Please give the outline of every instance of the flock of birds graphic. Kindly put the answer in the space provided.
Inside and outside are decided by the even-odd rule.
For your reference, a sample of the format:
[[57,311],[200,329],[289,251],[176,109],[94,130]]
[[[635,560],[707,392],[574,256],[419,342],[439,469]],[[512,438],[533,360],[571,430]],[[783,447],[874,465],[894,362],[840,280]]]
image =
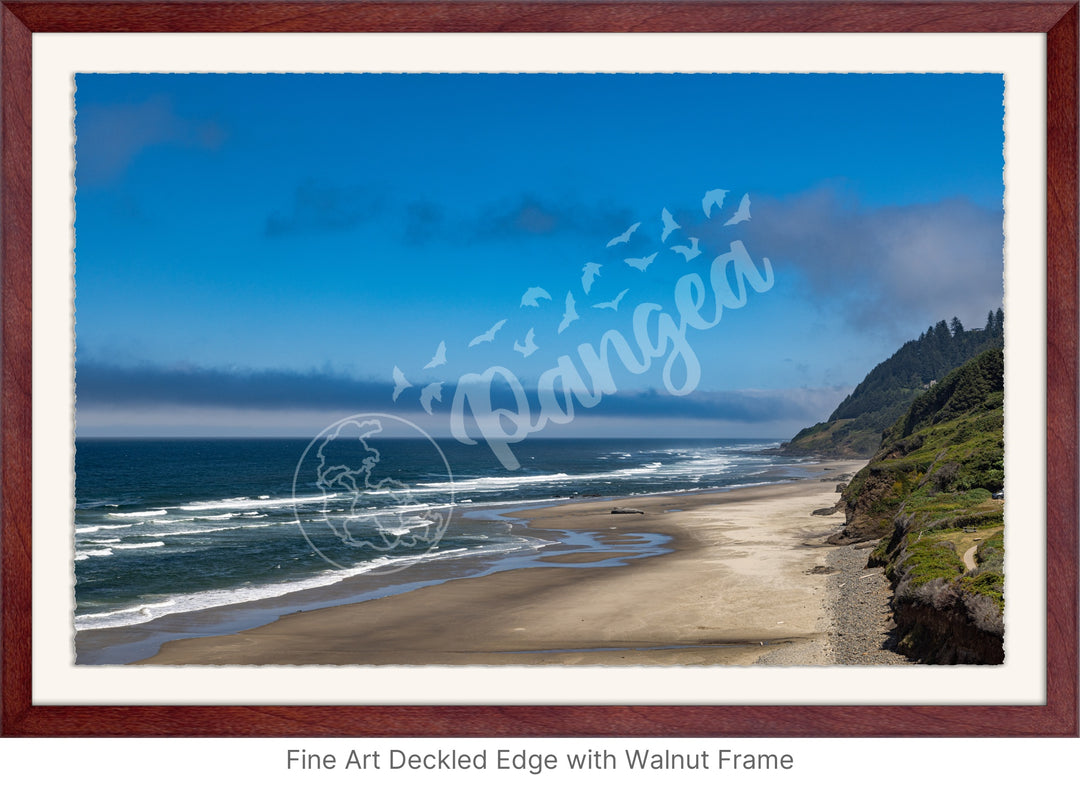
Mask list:
[[[419,401],[426,413],[433,414],[433,403],[442,401],[443,381],[429,383],[420,390]],[[562,334],[572,323],[580,318],[572,289],[566,295],[563,315],[556,334]],[[527,289],[521,299],[519,308],[540,308],[540,300],[553,300],[551,294],[542,287],[534,286]],[[711,219],[713,208],[722,208],[728,190],[714,189],[706,192],[702,200],[702,209],[707,219]],[[585,295],[589,295],[594,282],[600,277],[601,263],[589,262],[584,265],[580,282]],[[513,341],[513,350],[527,358],[540,348],[535,342],[535,326],[527,331],[523,341]],[[698,237],[688,237],[689,245],[674,245],[669,248],[684,257],[687,263],[701,255]],[[495,323],[485,332],[474,337],[468,344],[469,348],[494,341],[497,334],[509,320],[504,318]],[[392,376],[394,384],[392,399],[395,403],[404,391],[414,387],[399,367],[394,365]],[[736,211],[723,225],[728,226],[750,220],[750,196],[744,194]],[[662,227],[660,239],[664,244],[672,232],[682,228],[665,207],[661,214]],[[434,369],[447,363],[446,341],[440,341],[434,355],[422,369]],[[644,273],[658,255],[657,251],[648,256],[624,258],[624,263]],[[642,223],[637,222],[607,243],[606,248],[627,244]],[[618,311],[619,305],[630,289],[623,289],[613,299],[593,304],[592,309]]]

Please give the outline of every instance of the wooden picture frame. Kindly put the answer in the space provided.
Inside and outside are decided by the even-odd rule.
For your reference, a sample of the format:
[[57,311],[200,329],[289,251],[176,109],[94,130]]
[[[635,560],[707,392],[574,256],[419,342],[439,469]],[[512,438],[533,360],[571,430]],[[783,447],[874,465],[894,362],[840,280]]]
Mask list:
[[[0,656],[3,688],[0,734],[31,736],[533,736],[1077,736],[1077,77],[1078,2],[409,2],[3,2],[2,6],[2,254],[2,524],[0,530],[2,565]],[[1047,62],[1047,307],[1047,544],[1046,705],[1037,706],[43,706],[32,703],[31,542],[31,293],[31,176],[32,34],[53,32],[277,32],[1024,32],[1045,34]]]

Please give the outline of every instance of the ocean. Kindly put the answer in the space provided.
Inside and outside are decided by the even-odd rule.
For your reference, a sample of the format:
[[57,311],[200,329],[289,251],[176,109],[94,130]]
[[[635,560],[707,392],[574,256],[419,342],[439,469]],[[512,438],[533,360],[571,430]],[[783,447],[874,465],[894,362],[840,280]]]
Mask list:
[[[75,631],[154,625],[160,619],[302,594],[311,602],[337,603],[335,583],[362,581],[363,599],[435,582],[416,572],[450,558],[463,560],[470,575],[529,565],[561,537],[525,532],[514,511],[580,498],[599,498],[748,486],[806,477],[796,458],[777,456],[778,440],[529,439],[513,447],[522,467],[511,472],[500,467],[486,447],[420,438],[364,437],[336,437],[333,444],[293,439],[80,439],[76,442],[74,539]],[[85,650],[78,653],[79,663],[128,661],[138,655]],[[651,537],[643,553],[663,552],[664,537]],[[573,546],[589,550],[589,537],[574,535]],[[268,621],[279,612],[267,607],[255,621]],[[236,629],[238,622],[221,623],[220,630]],[[144,643],[141,654],[157,648]]]

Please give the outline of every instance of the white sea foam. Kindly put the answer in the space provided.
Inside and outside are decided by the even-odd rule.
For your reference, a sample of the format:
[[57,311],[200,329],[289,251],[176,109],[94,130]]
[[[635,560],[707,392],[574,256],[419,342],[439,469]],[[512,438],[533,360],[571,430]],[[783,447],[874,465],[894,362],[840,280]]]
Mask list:
[[119,519],[142,518],[163,516],[167,514],[167,510],[163,509],[152,510],[132,512],[122,513],[107,513],[108,518]]
[[302,503],[315,502],[326,499],[323,495],[305,496],[286,498],[273,499],[265,495],[261,495],[256,498],[240,497],[212,501],[194,502],[178,507],[184,511],[205,511],[225,509],[238,509],[254,507],[262,508],[273,507],[287,507]]
[[[514,476],[488,476],[458,480],[454,482],[424,482],[417,485],[430,492],[491,492],[510,491],[547,484],[560,485],[571,483],[596,482],[615,479],[630,479],[643,476],[654,478],[677,478],[701,474],[703,467],[712,472],[721,472],[732,468],[732,461],[725,457],[711,456],[706,458],[695,457],[667,463],[657,461],[647,462],[640,466],[577,474],[557,473]],[[631,454],[623,454],[621,458],[629,458]]]
[[346,570],[326,570],[309,578],[298,581],[242,586],[183,595],[175,595],[158,603],[149,603],[140,606],[99,613],[79,615],[75,619],[76,630],[129,626],[148,622],[166,615],[197,611],[221,606],[242,604],[277,597],[296,592],[325,587],[354,576],[396,563],[393,559],[382,557],[358,565]]
[[561,485],[573,482],[583,482],[630,478],[654,471],[658,469],[651,466],[628,468],[591,473],[577,474],[560,473],[519,476],[493,476],[459,480],[452,483],[446,482],[424,482],[418,485],[430,492],[504,492],[545,485]]
[[249,585],[182,595],[169,595],[163,601],[109,611],[75,616],[75,630],[122,627],[145,623],[170,614],[192,612],[222,606],[243,604],[308,590],[326,587],[353,577],[402,563],[427,562],[432,560],[470,556],[504,555],[527,548],[537,549],[552,542],[514,536],[515,541],[483,546],[476,548],[458,548],[431,552],[410,558],[391,558],[384,556],[361,563],[347,569],[325,570],[310,577],[295,581]]
[[434,521],[421,519],[416,517],[405,517],[401,526],[397,527],[382,526],[381,530],[386,533],[396,536],[406,535],[412,531],[420,529],[434,524]]
[[104,612],[81,615],[75,618],[76,630],[109,626],[121,626],[119,625],[106,625],[98,622],[110,619],[123,619],[130,616],[144,616],[149,618],[138,619],[128,623],[133,624],[141,623],[153,618],[152,612],[156,610],[167,612],[167,609],[177,604],[172,598],[160,602]]
[[132,527],[134,523],[119,524],[114,523],[110,524],[92,524],[78,525],[75,529],[75,533],[92,533],[101,530],[117,530],[125,528]]
[[224,531],[237,530],[232,526],[223,526],[208,528],[158,532],[141,534],[141,536],[148,538],[154,538],[173,537],[204,534],[220,532]]
[[188,528],[172,531],[165,531],[150,533],[140,533],[140,536],[148,538],[179,537],[215,533],[229,531],[242,531],[275,526],[290,525],[290,523],[245,523],[204,528]]
[[159,542],[140,543],[134,544],[117,544],[111,549],[124,550],[138,550],[164,546],[164,542],[157,541]]
[[82,561],[92,557],[100,557],[112,555],[112,548],[103,548],[101,549],[96,549],[76,552],[74,558],[75,561]]

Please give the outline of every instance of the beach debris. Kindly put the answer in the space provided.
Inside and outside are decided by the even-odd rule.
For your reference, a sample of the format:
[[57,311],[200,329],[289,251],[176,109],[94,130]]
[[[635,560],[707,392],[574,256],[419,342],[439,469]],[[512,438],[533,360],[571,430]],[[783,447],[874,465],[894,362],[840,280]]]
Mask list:
[[617,507],[611,509],[610,514],[646,514],[643,510],[631,508]]

